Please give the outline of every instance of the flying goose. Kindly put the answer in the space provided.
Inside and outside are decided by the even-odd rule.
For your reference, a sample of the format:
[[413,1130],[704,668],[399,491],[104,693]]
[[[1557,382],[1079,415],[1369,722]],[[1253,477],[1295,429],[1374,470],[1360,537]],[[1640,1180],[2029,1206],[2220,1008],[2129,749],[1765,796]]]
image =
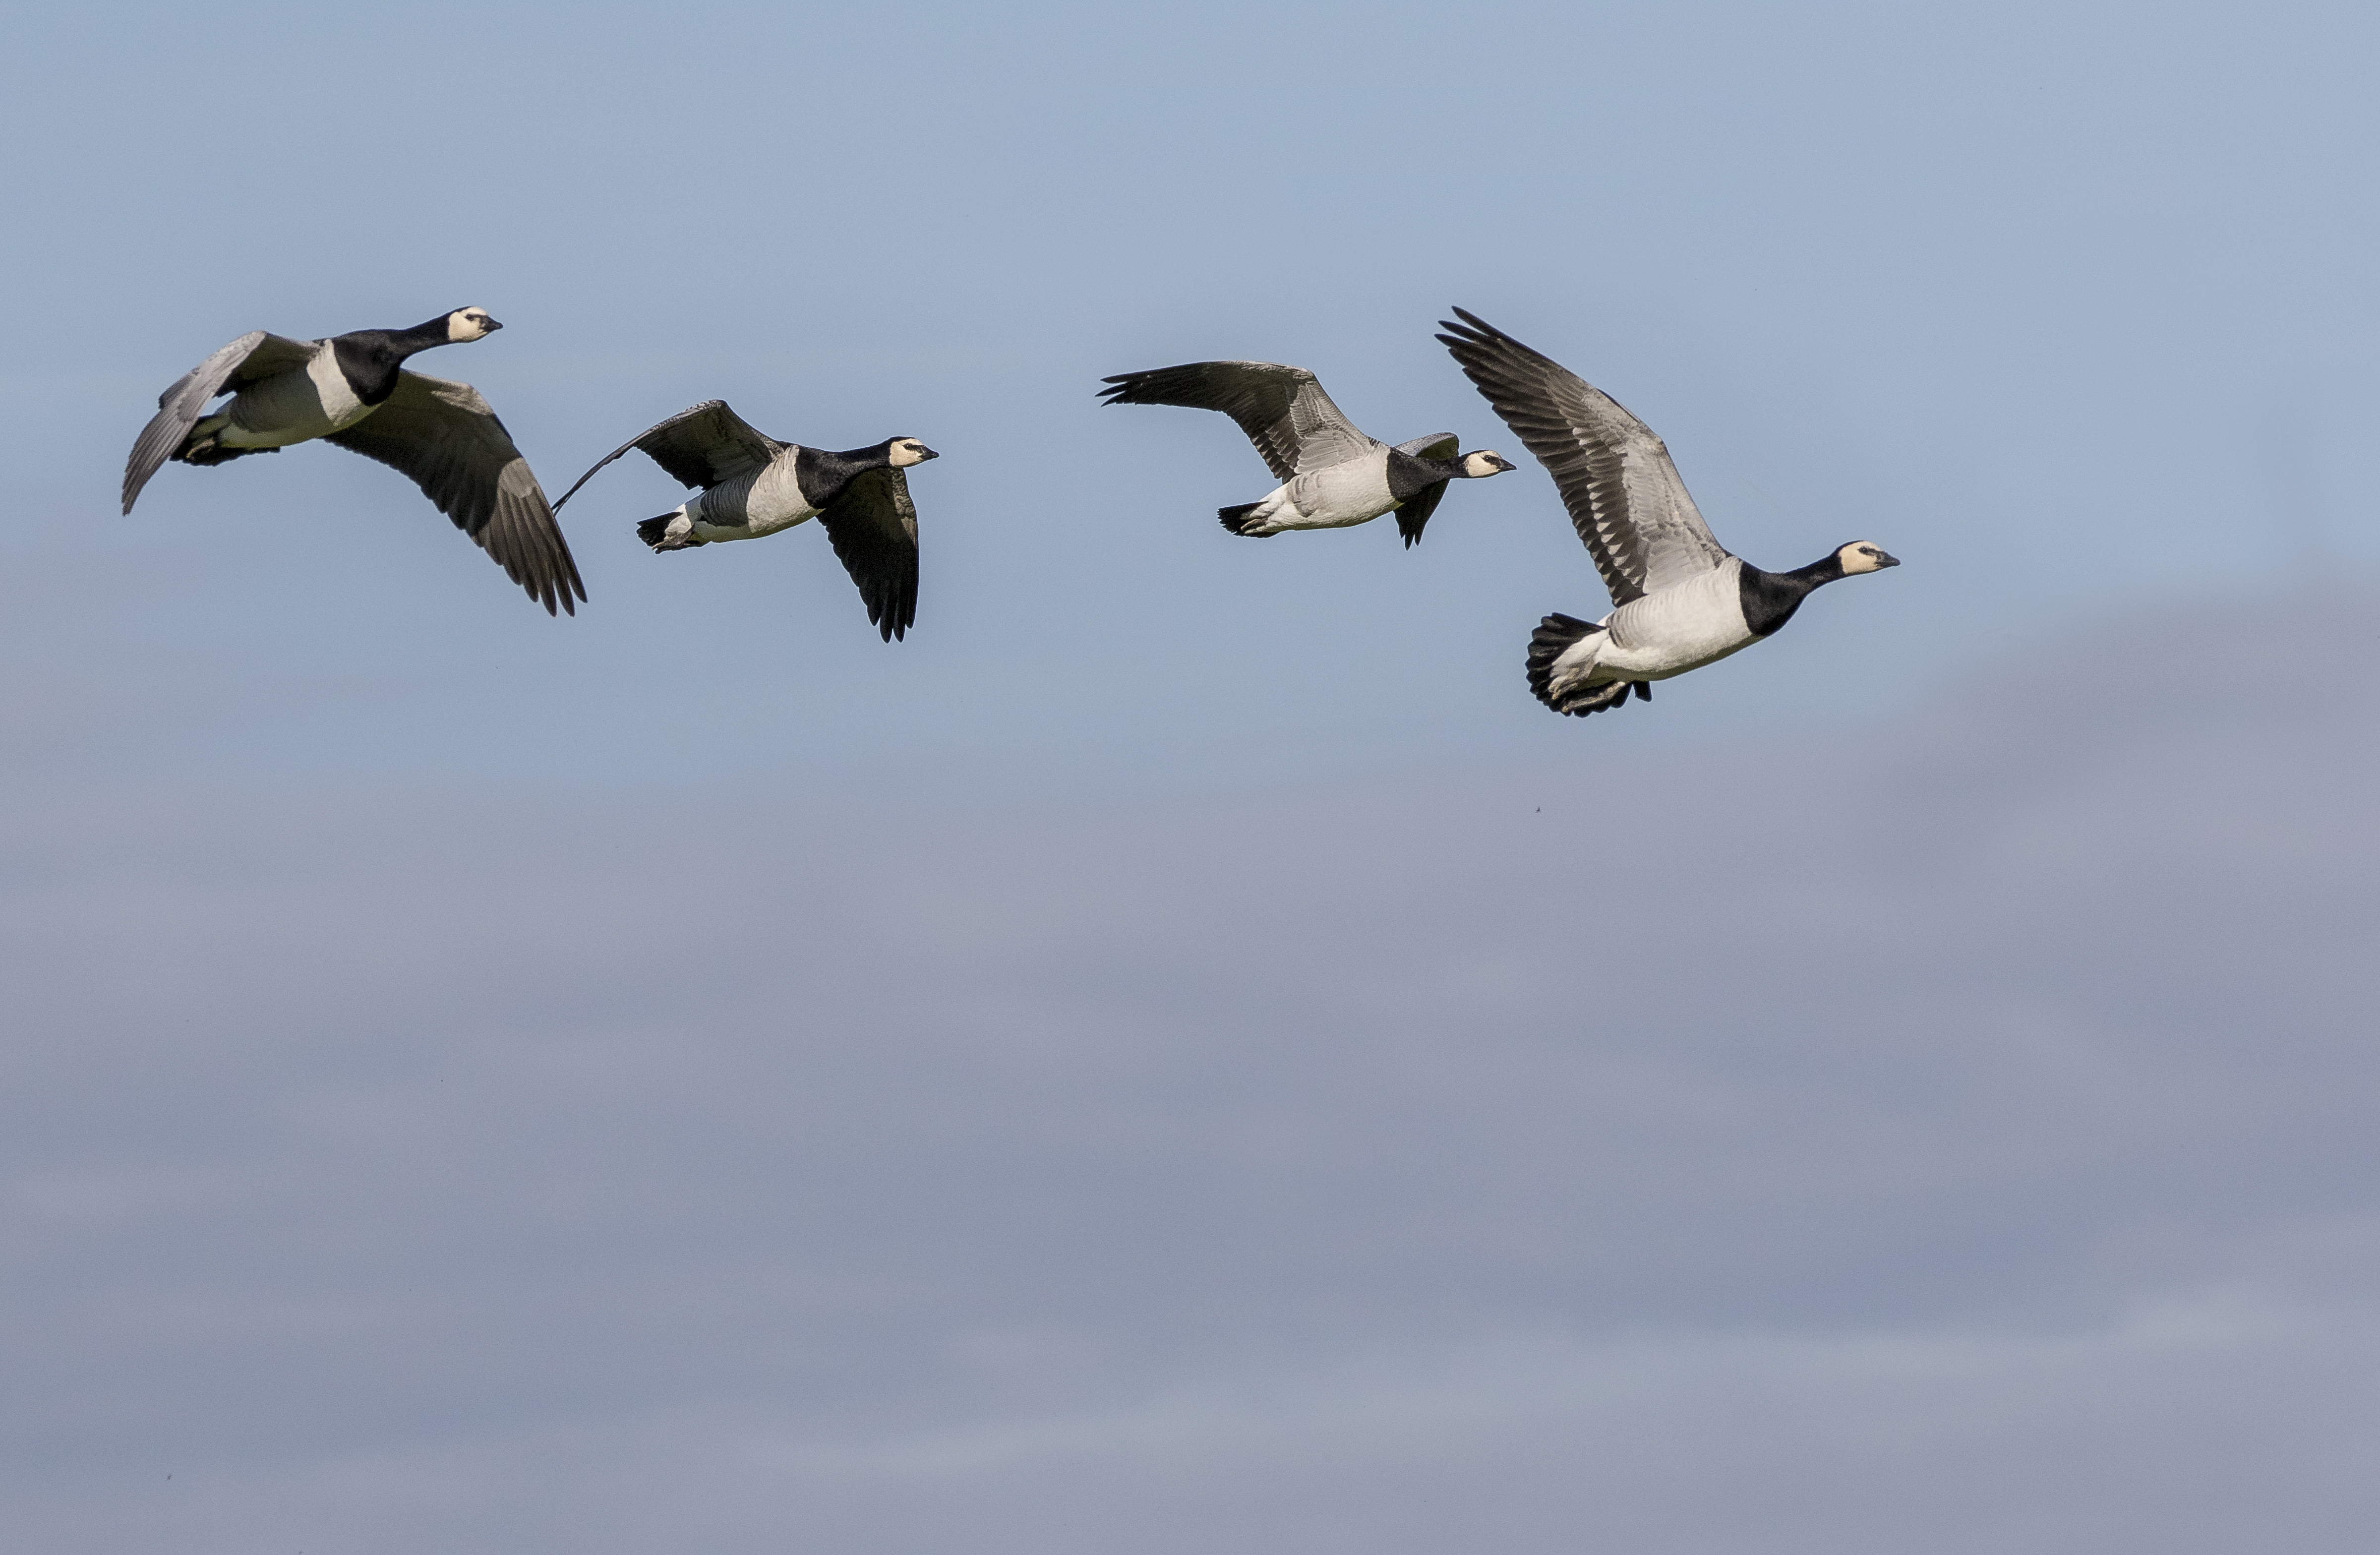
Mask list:
[[[407,358],[438,346],[476,341],[503,326],[480,308],[463,308],[408,329],[360,331],[320,340],[300,340],[253,331],[224,346],[166,390],[127,460],[121,510],[128,516],[145,485],[168,459],[206,467],[319,438],[396,468],[552,613],[587,598],[577,570],[537,480],[490,406],[470,385],[404,371]],[[210,414],[207,403],[227,392],[235,397]]]
[[1651,681],[1675,676],[1737,652],[1783,627],[1810,591],[1836,579],[1900,565],[1872,542],[1852,541],[1808,566],[1781,574],[1766,572],[1728,553],[1713,537],[1682,484],[1662,440],[1618,403],[1549,359],[1459,308],[1460,323],[1445,322],[1439,336],[1500,417],[1552,475],[1577,531],[1602,574],[1615,608],[1597,623],[1548,614],[1531,639],[1528,679],[1537,699],[1558,712],[1579,717],[1620,706],[1633,690],[1649,701]]
[[1486,478],[1516,468],[1490,451],[1460,454],[1455,433],[1435,433],[1390,447],[1360,431],[1340,412],[1311,371],[1293,366],[1252,361],[1207,361],[1104,378],[1104,403],[1166,405],[1219,410],[1233,418],[1282,485],[1259,502],[1219,509],[1219,518],[1232,534],[1261,538],[1289,530],[1348,527],[1395,510],[1405,546],[1415,545],[1451,479]]
[[904,636],[915,618],[918,572],[917,520],[905,469],[940,456],[913,437],[894,437],[869,447],[835,453],[776,441],[752,428],[720,399],[692,407],[655,425],[591,467],[555,504],[557,510],[598,471],[633,449],[642,449],[669,475],[699,492],[671,512],[638,523],[638,535],[657,553],[767,536],[818,516],[886,642]]

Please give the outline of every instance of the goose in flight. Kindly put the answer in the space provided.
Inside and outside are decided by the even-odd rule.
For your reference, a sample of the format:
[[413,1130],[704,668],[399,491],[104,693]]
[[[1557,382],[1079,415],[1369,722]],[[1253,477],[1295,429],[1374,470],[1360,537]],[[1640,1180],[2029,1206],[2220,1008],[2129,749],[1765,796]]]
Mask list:
[[940,456],[913,437],[894,437],[865,449],[833,452],[777,442],[754,429],[719,399],[679,412],[643,432],[591,467],[555,504],[557,510],[598,471],[633,449],[641,449],[672,478],[698,492],[675,510],[638,523],[638,535],[657,553],[775,534],[817,516],[863,598],[871,622],[886,642],[904,637],[915,617],[918,573],[918,522],[905,469]]
[[[409,357],[439,346],[477,341],[503,326],[477,307],[460,309],[409,329],[360,331],[320,340],[298,340],[256,330],[226,345],[166,390],[127,460],[121,510],[128,516],[146,483],[169,460],[206,467],[319,438],[390,466],[405,475],[552,614],[587,598],[578,572],[538,482],[489,404],[469,385],[403,370]],[[209,412],[209,402],[228,392],[231,401]]]
[[1108,377],[1104,403],[1166,405],[1219,410],[1232,417],[1253,443],[1281,486],[1259,502],[1219,509],[1221,525],[1232,534],[1262,538],[1288,530],[1337,528],[1360,524],[1394,510],[1407,548],[1416,543],[1451,479],[1485,478],[1516,468],[1490,451],[1460,454],[1455,433],[1432,434],[1391,447],[1367,436],[1344,418],[1311,372],[1298,367],[1251,361],[1207,361]]
[[1852,541],[1807,566],[1784,573],[1766,573],[1720,547],[1693,504],[1660,438],[1619,404],[1563,368],[1459,308],[1460,322],[1443,322],[1439,338],[1500,417],[1552,475],[1575,528],[1604,578],[1615,609],[1593,624],[1560,613],[1547,615],[1530,641],[1528,680],[1537,699],[1557,712],[1580,717],[1622,705],[1632,691],[1649,701],[1650,682],[1681,674],[1737,652],[1781,629],[1813,589],[1843,577],[1896,566],[1899,561],[1870,542]]

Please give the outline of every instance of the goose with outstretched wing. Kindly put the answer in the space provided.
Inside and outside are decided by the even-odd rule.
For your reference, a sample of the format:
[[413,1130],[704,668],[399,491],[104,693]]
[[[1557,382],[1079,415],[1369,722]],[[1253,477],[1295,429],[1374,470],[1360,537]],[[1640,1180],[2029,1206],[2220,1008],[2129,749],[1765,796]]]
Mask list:
[[1349,527],[1395,510],[1406,547],[1416,543],[1451,479],[1485,478],[1516,468],[1490,451],[1461,454],[1455,433],[1432,434],[1391,447],[1364,433],[1342,415],[1311,371],[1293,366],[1252,361],[1207,361],[1111,376],[1100,392],[1106,404],[1169,405],[1221,411],[1240,425],[1281,486],[1258,502],[1221,508],[1218,516],[1227,531],[1258,539],[1291,530]]
[[1718,542],[1693,503],[1660,438],[1616,401],[1551,360],[1460,308],[1439,337],[1499,415],[1553,477],[1575,528],[1602,576],[1615,608],[1597,623],[1549,613],[1532,638],[1526,665],[1532,692],[1554,711],[1579,717],[1621,706],[1633,692],[1649,701],[1650,684],[1714,662],[1774,634],[1791,619],[1809,592],[1836,579],[1899,565],[1898,560],[1868,541],[1852,541],[1807,566],[1784,573],[1767,573],[1731,554]]
[[658,553],[771,535],[818,517],[863,598],[871,622],[886,642],[904,637],[915,619],[918,574],[918,517],[905,480],[907,468],[940,456],[914,437],[895,437],[864,449],[832,452],[780,442],[755,430],[720,399],[680,411],[634,438],[589,468],[554,505],[561,507],[597,472],[634,449],[645,453],[670,476],[698,492],[674,510],[637,524],[638,536]]
[[[402,365],[414,355],[441,346],[476,341],[503,327],[480,308],[465,308],[406,330],[366,330],[319,340],[300,340],[253,331],[220,349],[166,390],[128,459],[120,497],[127,516],[147,484],[167,461],[207,467],[319,438],[388,465],[406,475],[550,614],[587,597],[574,561],[535,477],[487,401],[468,385],[411,372]],[[209,403],[228,393],[231,400],[210,411]]]

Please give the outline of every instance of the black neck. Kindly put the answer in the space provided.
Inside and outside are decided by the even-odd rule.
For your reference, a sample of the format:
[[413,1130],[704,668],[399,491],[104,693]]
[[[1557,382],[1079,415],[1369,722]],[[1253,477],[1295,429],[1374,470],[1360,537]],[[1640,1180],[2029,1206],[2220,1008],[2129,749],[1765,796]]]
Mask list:
[[1819,561],[1786,573],[1770,573],[1743,563],[1739,582],[1740,599],[1747,628],[1756,637],[1769,636],[1788,622],[1811,590],[1845,577],[1839,555],[1833,553]]
[[1391,494],[1402,501],[1429,486],[1440,484],[1451,479],[1466,477],[1462,456],[1450,459],[1439,459],[1412,455],[1392,447],[1388,464],[1388,479]]
[[443,315],[403,331],[381,332],[406,355],[451,343],[450,315]]
[[395,390],[400,367],[410,356],[452,341],[446,315],[403,331],[372,330],[355,332],[334,338],[333,344],[335,358],[351,389],[365,405],[381,405]]
[[888,467],[892,461],[890,443],[870,447],[839,452],[802,447],[795,458],[795,480],[803,496],[813,507],[822,507],[833,499],[853,478],[866,470]]

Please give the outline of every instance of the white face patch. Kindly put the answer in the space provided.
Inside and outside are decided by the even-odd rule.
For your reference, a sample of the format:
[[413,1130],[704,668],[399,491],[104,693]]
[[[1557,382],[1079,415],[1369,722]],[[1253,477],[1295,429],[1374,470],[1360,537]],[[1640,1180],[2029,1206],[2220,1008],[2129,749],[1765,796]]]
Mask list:
[[491,332],[492,324],[490,315],[483,310],[475,307],[459,310],[448,315],[447,322],[450,343],[462,343],[479,340]]
[[1854,542],[1841,547],[1837,555],[1845,576],[1876,571],[1894,563],[1879,548],[1870,542]]
[[1466,475],[1475,478],[1483,478],[1503,472],[1508,465],[1491,451],[1483,450],[1465,455],[1463,461],[1463,470]]
[[929,456],[924,445],[915,439],[904,438],[892,441],[888,462],[894,468],[907,468],[921,462]]

